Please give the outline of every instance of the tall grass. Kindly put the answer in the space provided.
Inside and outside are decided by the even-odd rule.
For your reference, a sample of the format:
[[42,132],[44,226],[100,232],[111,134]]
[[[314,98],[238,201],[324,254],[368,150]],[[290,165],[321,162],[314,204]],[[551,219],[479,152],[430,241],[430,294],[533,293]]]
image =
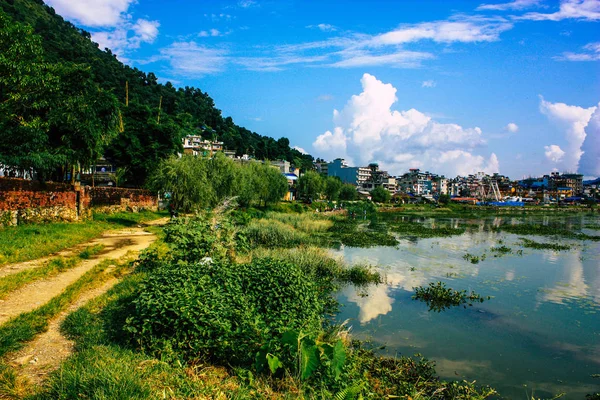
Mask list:
[[266,214],[265,218],[279,221],[291,226],[303,232],[309,233],[314,232],[324,232],[328,230],[333,226],[333,222],[328,217],[315,213],[291,214],[278,213],[274,212],[270,212]]
[[259,258],[269,258],[278,260],[287,261],[299,266],[307,275],[311,275],[317,278],[334,279],[341,282],[349,282],[358,285],[373,283],[383,283],[383,277],[369,265],[357,265],[349,266],[345,264],[342,258],[332,257],[327,250],[317,247],[301,247],[290,249],[268,249],[260,248],[253,250],[252,257]]
[[309,243],[310,239],[309,235],[303,232],[297,230],[293,227],[280,221],[272,219],[263,219],[261,220],[252,220],[244,230],[243,232],[251,244],[256,247],[263,246],[268,248],[289,247],[295,247],[300,245]]

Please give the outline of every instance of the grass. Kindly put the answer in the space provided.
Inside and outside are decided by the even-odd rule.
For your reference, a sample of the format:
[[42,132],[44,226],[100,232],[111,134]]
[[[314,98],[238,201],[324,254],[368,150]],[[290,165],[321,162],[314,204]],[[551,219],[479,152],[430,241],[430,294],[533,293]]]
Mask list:
[[293,214],[289,214],[270,212],[266,214],[265,218],[279,221],[291,226],[303,232],[309,233],[316,232],[324,232],[329,230],[333,226],[333,222],[327,217],[320,214],[313,213]]
[[0,278],[0,299],[5,298],[9,293],[22,287],[25,285],[38,279],[51,277],[74,267],[79,264],[80,259],[88,259],[103,250],[104,245],[96,245],[87,247],[76,256],[67,258],[63,257],[56,257],[44,263],[41,267],[25,270]]
[[78,257],[82,259],[88,259],[95,255],[99,253],[104,249],[104,245],[100,244],[92,246],[88,246],[78,254]]
[[41,278],[50,277],[74,267],[80,260],[76,257],[66,258],[62,257],[58,257],[48,261],[42,266],[37,268],[25,270],[0,278],[0,299],[4,298],[11,292],[18,289],[31,282]]
[[259,248],[252,251],[251,257],[256,258],[269,258],[288,261],[301,267],[306,273],[314,276],[320,278],[332,277],[341,282],[352,283],[356,285],[363,285],[373,283],[383,283],[383,278],[379,272],[374,271],[372,266],[366,265],[357,265],[349,266],[345,264],[341,258],[334,258],[325,250],[318,247],[303,247],[288,249],[269,249]]
[[0,228],[0,266],[39,258],[92,239],[99,236],[103,232],[107,230],[133,226],[148,221],[167,216],[164,212],[145,211],[137,213],[94,214],[92,219],[80,222],[20,225],[13,227]]
[[521,240],[524,247],[536,249],[545,250],[565,251],[570,250],[572,246],[568,245],[561,244],[555,243],[542,243],[532,240],[525,238],[518,238]]
[[288,247],[293,247],[309,243],[310,239],[309,235],[296,229],[292,226],[280,221],[273,219],[261,219],[259,220],[252,220],[244,230],[243,232],[247,239],[254,246],[263,246],[269,248]]
[[110,275],[102,273],[108,266],[115,263],[115,260],[105,260],[84,274],[84,275],[75,282],[67,287],[61,294],[53,298],[47,303],[36,309],[30,312],[23,313],[0,326],[0,358],[9,352],[17,350],[22,347],[24,343],[33,339],[36,334],[43,332],[47,329],[49,321],[56,316],[76,299],[83,291],[94,287],[110,277]]

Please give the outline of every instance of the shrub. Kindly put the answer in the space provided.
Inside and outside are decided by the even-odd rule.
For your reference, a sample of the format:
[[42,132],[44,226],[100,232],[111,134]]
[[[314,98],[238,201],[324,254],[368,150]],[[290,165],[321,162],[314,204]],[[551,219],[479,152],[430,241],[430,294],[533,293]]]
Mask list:
[[186,359],[200,359],[234,365],[251,365],[258,350],[265,345],[274,350],[283,332],[292,329],[307,331],[317,331],[320,327],[324,306],[315,282],[305,278],[302,268],[288,262],[265,259],[259,259],[247,264],[234,265],[227,262],[217,262],[210,264],[166,265],[158,269],[143,282],[133,303],[134,313],[127,319],[126,328],[141,347],[155,352],[172,351]]
[[210,257],[213,259],[221,259],[232,256],[236,245],[235,241],[236,233],[232,225],[227,218],[223,218],[219,215],[215,216],[204,214],[200,214],[192,218],[180,218],[165,228],[165,241],[171,245],[172,249],[172,256],[175,260],[179,260],[189,262],[195,262],[199,261],[205,257]]

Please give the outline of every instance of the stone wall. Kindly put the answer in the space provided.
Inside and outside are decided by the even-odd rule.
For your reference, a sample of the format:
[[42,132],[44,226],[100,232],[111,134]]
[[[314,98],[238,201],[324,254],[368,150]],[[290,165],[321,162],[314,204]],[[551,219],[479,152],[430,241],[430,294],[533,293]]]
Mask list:
[[13,178],[0,178],[0,225],[17,225],[15,224],[55,221],[73,221],[89,217],[91,209],[103,212],[132,211],[136,212],[141,209],[157,209],[157,198],[150,191],[138,189],[95,187],[81,187],[58,183],[42,183],[35,181]]

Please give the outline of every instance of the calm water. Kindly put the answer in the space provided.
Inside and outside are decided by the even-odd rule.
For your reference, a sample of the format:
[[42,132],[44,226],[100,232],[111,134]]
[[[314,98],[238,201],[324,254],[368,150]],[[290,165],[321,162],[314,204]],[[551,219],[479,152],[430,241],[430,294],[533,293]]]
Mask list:
[[[379,266],[387,276],[388,284],[358,290],[346,288],[337,296],[343,305],[339,317],[341,322],[349,318],[354,337],[372,340],[375,345],[386,345],[384,353],[408,355],[419,353],[436,362],[438,372],[443,378],[475,380],[481,384],[489,384],[507,398],[524,399],[534,391],[536,398],[567,391],[567,399],[581,399],[588,393],[600,390],[600,379],[590,377],[600,372],[600,242],[559,239],[561,243],[575,244],[572,250],[560,252],[522,248],[517,235],[490,231],[489,227],[503,223],[519,223],[524,221],[518,218],[490,218],[473,220],[420,219],[427,224],[448,224],[469,223],[470,231],[460,236],[426,239],[402,239],[398,248],[380,247],[366,249],[345,247],[335,252],[351,263],[364,262]],[[493,299],[466,309],[456,308],[439,313],[429,312],[426,304],[411,299],[413,287],[441,280],[456,290],[468,289]],[[565,218],[538,217],[535,222],[582,228],[585,233],[599,235],[600,232],[583,228],[587,224],[600,224],[600,218],[584,216]],[[490,248],[500,243],[513,249],[513,253],[495,258]],[[476,265],[462,258],[467,253],[480,255],[486,252],[488,258]],[[550,241],[544,237],[526,236],[539,242]],[[515,254],[518,249],[523,249],[522,255]]]

